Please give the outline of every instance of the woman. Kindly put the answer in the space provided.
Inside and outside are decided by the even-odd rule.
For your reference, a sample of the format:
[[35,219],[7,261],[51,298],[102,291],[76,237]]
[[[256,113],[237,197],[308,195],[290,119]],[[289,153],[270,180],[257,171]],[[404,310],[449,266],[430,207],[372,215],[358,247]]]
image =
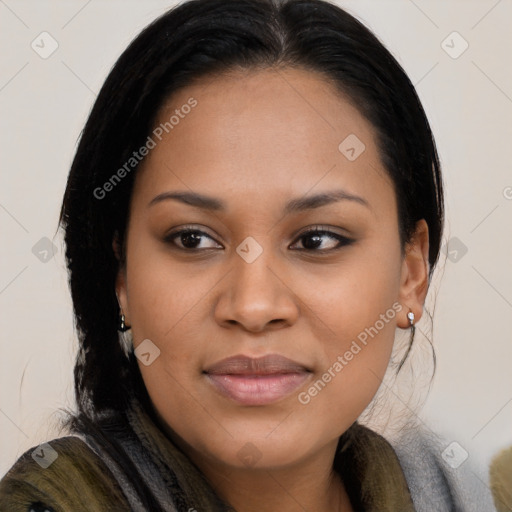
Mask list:
[[1,510],[25,510],[332,511],[493,510],[489,494],[443,469],[428,438],[413,432],[395,446],[357,421],[374,397],[389,366],[397,328],[410,331],[410,343],[397,369],[406,361],[438,257],[443,225],[442,175],[431,130],[413,86],[395,59],[363,25],[339,8],[322,1],[202,0],[182,3],[147,27],[120,57],[103,86],[83,132],[69,177],[61,214],[80,349],[74,372],[78,412],[68,420],[72,434],[27,451],[0,483]]

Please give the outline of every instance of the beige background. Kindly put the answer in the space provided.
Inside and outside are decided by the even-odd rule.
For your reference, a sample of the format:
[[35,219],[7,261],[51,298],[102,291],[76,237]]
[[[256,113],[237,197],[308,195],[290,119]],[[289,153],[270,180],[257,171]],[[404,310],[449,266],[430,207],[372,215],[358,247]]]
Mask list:
[[[425,405],[419,413],[422,422],[445,437],[447,445],[454,440],[467,451],[483,481],[487,480],[485,468],[494,452],[512,443],[512,170],[512,73],[508,58],[511,52],[512,4],[510,0],[453,1],[401,0],[339,1],[374,30],[402,64],[419,92],[435,133],[444,170],[447,202],[447,233],[450,257],[442,263],[435,286],[438,290],[433,334],[438,360],[437,373]],[[2,234],[0,280],[1,343],[0,374],[0,475],[4,474],[23,451],[55,435],[55,409],[72,405],[72,364],[76,347],[60,234],[55,237],[60,203],[68,170],[82,126],[106,75],[120,53],[140,30],[173,3],[168,1],[90,1],[0,0],[0,40],[3,58],[0,73],[1,150],[0,223]],[[59,45],[55,52],[44,60],[31,47],[32,40],[41,46],[39,34],[46,30]],[[56,254],[44,253],[49,243],[44,237],[54,241]],[[416,359],[428,362],[428,351],[417,350]],[[427,320],[420,321],[419,330],[429,333]],[[465,52],[453,59],[464,48],[465,40],[469,45]],[[425,392],[427,384],[417,379]],[[52,41],[46,38],[46,50]]]

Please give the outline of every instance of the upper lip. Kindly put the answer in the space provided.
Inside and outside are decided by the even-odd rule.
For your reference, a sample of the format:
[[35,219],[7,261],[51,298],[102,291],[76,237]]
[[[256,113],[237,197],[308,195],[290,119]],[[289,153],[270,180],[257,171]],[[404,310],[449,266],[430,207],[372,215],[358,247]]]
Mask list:
[[208,374],[227,375],[263,375],[280,374],[309,372],[310,370],[302,364],[277,354],[270,354],[261,357],[255,358],[243,355],[232,356],[217,362],[210,366],[204,372]]

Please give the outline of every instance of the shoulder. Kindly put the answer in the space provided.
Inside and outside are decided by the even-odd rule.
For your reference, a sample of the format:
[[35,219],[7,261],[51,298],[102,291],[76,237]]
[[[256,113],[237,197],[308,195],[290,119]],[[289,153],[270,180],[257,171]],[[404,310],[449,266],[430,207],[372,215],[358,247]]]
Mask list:
[[418,427],[413,429],[407,429],[398,437],[390,442],[397,455],[412,495],[415,506],[419,512],[434,510],[438,511],[491,512],[495,511],[491,493],[487,483],[486,470],[482,476],[472,462],[464,448],[457,443],[446,442],[432,432],[428,432],[423,428]]
[[108,510],[130,510],[128,505],[116,482],[102,461],[81,438],[74,436],[67,436],[52,440],[29,449],[19,458],[0,482],[0,511],[19,512],[28,512],[32,509],[37,510],[71,511],[78,512]]

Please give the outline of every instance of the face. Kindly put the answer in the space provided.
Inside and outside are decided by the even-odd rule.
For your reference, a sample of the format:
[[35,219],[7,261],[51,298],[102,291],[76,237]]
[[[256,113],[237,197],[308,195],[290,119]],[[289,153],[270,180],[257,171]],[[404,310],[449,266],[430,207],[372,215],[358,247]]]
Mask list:
[[409,309],[419,318],[425,289],[428,242],[424,228],[404,257],[400,246],[396,200],[392,183],[380,161],[374,130],[356,109],[319,76],[306,70],[288,69],[226,74],[188,87],[173,96],[161,111],[156,126],[176,117],[144,159],[134,184],[127,235],[126,266],[118,272],[117,292],[133,336],[141,373],[156,412],[176,440],[191,454],[232,467],[282,467],[309,459],[333,443],[354,422],[376,393],[388,364],[397,326],[406,328]]

